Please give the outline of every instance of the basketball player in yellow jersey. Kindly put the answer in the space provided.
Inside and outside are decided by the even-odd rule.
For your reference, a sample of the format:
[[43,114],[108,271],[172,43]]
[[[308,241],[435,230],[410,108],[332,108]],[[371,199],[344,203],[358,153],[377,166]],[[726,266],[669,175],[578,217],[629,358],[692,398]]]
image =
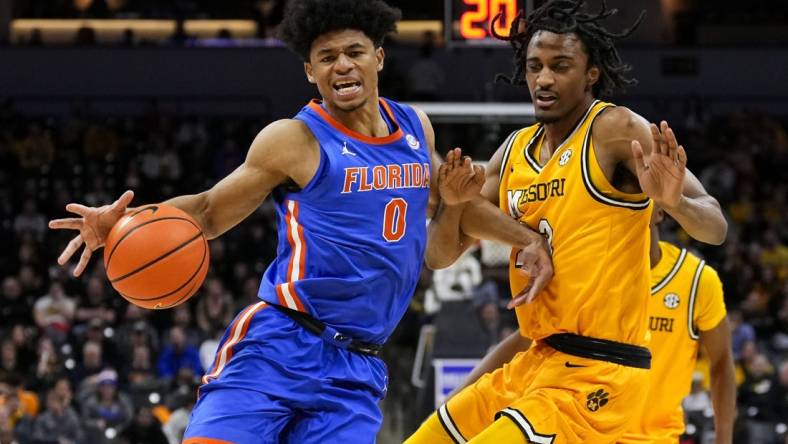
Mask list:
[[684,417],[681,405],[682,399],[689,393],[700,341],[706,350],[711,361],[711,392],[714,410],[716,444],[728,444],[732,442],[732,426],[734,418],[736,389],[729,325],[727,321],[721,282],[715,270],[693,254],[660,240],[658,225],[663,217],[662,210],[655,209],[651,227],[650,261],[652,266],[650,295],[648,301],[648,327],[652,335],[649,347],[652,353],[651,383],[643,413],[635,417],[619,444],[676,444],[684,430]]
[[[411,444],[461,443],[614,443],[644,406],[651,356],[647,347],[647,301],[650,285],[648,228],[653,200],[675,218],[693,238],[718,245],[725,239],[727,226],[716,200],[709,196],[694,176],[686,171],[686,155],[665,121],[658,129],[630,110],[595,99],[631,82],[612,42],[618,36],[601,27],[601,20],[615,12],[603,10],[596,14],[585,13],[573,0],[551,0],[531,13],[524,23],[519,15],[508,38],[515,49],[515,83],[528,83],[538,124],[513,133],[492,157],[480,198],[474,198],[476,174],[457,149],[450,153],[439,174],[442,205],[432,222],[426,262],[433,267],[447,266],[471,243],[466,228],[484,199],[495,203],[508,215],[542,234],[552,252],[554,277],[538,295],[532,289],[541,285],[542,274],[531,281],[521,271],[533,274],[538,256],[532,249],[514,250],[510,263],[510,277],[521,335],[484,364],[485,375],[441,406],[406,443]],[[534,345],[525,352],[514,355],[525,338],[534,338]]]

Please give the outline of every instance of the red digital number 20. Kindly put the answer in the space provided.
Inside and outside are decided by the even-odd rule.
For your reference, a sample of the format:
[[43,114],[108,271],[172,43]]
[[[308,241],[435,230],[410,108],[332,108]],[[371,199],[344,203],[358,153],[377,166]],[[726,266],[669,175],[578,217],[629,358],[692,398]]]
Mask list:
[[486,28],[486,24],[503,11],[503,24],[499,19],[490,24],[498,35],[508,35],[509,29],[514,18],[517,12],[517,0],[463,0],[464,4],[476,9],[465,11],[460,18],[460,33],[464,39],[474,40],[487,38],[489,34]]

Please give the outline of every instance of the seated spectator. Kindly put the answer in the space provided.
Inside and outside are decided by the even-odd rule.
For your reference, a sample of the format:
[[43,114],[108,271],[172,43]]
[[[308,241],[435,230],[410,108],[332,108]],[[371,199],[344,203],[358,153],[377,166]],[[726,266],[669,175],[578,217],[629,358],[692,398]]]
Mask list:
[[8,326],[18,322],[32,324],[33,320],[32,315],[32,307],[27,298],[24,298],[21,284],[18,278],[14,276],[6,276],[2,281],[2,286],[0,290],[0,326]]
[[97,377],[97,386],[95,392],[87,399],[82,407],[82,417],[86,433],[92,442],[104,442],[104,437],[111,439],[123,433],[132,420],[133,412],[132,404],[125,394],[118,392],[117,387],[118,383],[117,374],[114,370],[108,369],[101,372]]
[[18,279],[22,288],[22,299],[25,300],[32,298],[36,298],[40,295],[44,288],[44,281],[39,273],[30,265],[22,265],[19,270]]
[[154,356],[159,348],[159,340],[158,333],[145,318],[146,311],[132,304],[128,304],[126,310],[123,321],[116,330],[114,337],[115,342],[118,350],[122,356],[129,356],[135,346],[144,345],[149,347]]
[[0,345],[0,379],[1,379],[10,375],[17,375],[23,373],[18,363],[16,347],[11,339],[6,339]]
[[86,342],[93,342],[101,345],[102,358],[102,362],[106,365],[115,367],[119,366],[122,358],[117,351],[115,342],[106,336],[105,331],[108,328],[102,319],[98,318],[93,318],[88,323],[87,327],[84,332],[78,343],[81,348]]
[[41,330],[59,344],[63,342],[70,331],[76,307],[74,300],[66,296],[61,284],[55,281],[51,283],[47,294],[41,297],[35,302],[34,309],[34,314],[35,322]]
[[148,383],[151,380],[155,380],[156,376],[153,361],[149,347],[145,345],[134,346],[132,353],[131,360],[125,368],[126,379],[131,386]]
[[70,407],[66,405],[64,401],[56,391],[53,389],[46,392],[46,410],[35,419],[33,426],[33,439],[38,443],[80,444],[84,443],[84,436],[78,414]]
[[218,333],[215,337],[206,339],[200,346],[199,351],[200,361],[204,369],[208,369],[212,367],[219,346],[222,333]]
[[158,419],[153,415],[150,407],[146,406],[140,406],[137,410],[134,420],[131,426],[127,428],[121,436],[121,439],[127,444],[168,444],[169,442],[163,431]]
[[742,352],[746,345],[750,344],[754,345],[755,339],[755,331],[753,327],[745,321],[743,319],[741,310],[737,309],[733,309],[728,311],[728,317],[730,322],[731,334],[732,348],[734,360],[740,360],[742,357]]
[[702,414],[708,409],[712,408],[711,399],[708,392],[703,387],[703,376],[700,372],[695,372],[692,377],[691,392],[682,400],[682,409],[688,414],[700,413]]
[[117,314],[114,308],[114,304],[110,304],[107,297],[106,286],[104,280],[97,276],[91,276],[87,284],[85,295],[81,299],[75,315],[75,322],[79,324],[86,324],[93,319],[97,319],[108,325],[114,324],[117,318]]
[[[183,304],[178,306],[172,311],[174,327],[179,327],[184,335],[188,344],[193,346],[197,346],[201,343],[202,335],[200,331],[196,328],[194,326],[191,310],[188,304]],[[163,345],[167,345],[171,336],[169,332],[166,332],[163,336],[161,342]]]
[[61,368],[61,362],[58,354],[52,339],[47,336],[43,336],[39,339],[38,346],[38,360],[35,369],[35,379],[34,377],[35,387],[40,391],[54,384],[54,383],[60,375]]
[[196,391],[192,390],[177,397],[174,402],[175,409],[163,426],[163,430],[170,444],[180,444],[183,438],[183,435],[188,425],[192,409],[196,401]]
[[762,354],[757,354],[748,368],[744,382],[739,388],[738,400],[746,417],[757,420],[770,422],[780,420],[778,393],[778,384],[774,377],[774,369],[766,356]]
[[164,347],[158,360],[157,366],[160,377],[171,378],[175,376],[184,368],[191,370],[194,375],[199,376],[203,374],[203,368],[200,362],[199,353],[196,347],[187,343],[185,333],[181,327],[175,325],[170,331],[169,344]]
[[74,407],[74,395],[70,379],[64,376],[57,379],[53,388],[55,392],[60,398],[66,407]]
[[102,345],[94,341],[87,341],[83,346],[81,352],[81,360],[77,364],[72,373],[72,383],[79,388],[80,395],[83,391],[82,386],[86,384],[90,385],[95,383],[92,378],[98,376],[105,367]]
[[19,324],[13,324],[8,335],[16,350],[16,355],[17,367],[24,371],[21,377],[26,378],[32,376],[31,373],[38,359],[38,354],[36,348],[36,328]]
[[200,330],[205,334],[212,337],[218,332],[223,332],[226,326],[230,324],[235,314],[232,299],[225,289],[220,279],[213,277],[204,284],[205,294],[198,301],[196,311],[197,324]]

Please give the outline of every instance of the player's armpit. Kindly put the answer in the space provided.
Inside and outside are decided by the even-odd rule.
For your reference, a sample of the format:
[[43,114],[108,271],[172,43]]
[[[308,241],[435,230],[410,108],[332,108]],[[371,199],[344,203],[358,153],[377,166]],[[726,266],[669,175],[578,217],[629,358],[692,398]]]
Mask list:
[[430,151],[431,159],[431,173],[430,194],[428,206],[427,217],[432,218],[437,212],[440,201],[438,186],[439,167],[443,162],[443,160],[435,148],[435,134],[430,120],[424,111],[416,107],[414,107],[422,127],[427,144]]

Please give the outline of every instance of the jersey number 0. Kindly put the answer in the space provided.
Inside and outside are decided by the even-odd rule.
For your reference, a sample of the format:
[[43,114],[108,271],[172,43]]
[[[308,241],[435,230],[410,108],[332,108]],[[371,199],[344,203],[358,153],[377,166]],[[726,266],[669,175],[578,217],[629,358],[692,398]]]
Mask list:
[[385,207],[382,237],[388,242],[398,242],[404,236],[406,228],[406,224],[407,202],[401,198],[392,198]]

